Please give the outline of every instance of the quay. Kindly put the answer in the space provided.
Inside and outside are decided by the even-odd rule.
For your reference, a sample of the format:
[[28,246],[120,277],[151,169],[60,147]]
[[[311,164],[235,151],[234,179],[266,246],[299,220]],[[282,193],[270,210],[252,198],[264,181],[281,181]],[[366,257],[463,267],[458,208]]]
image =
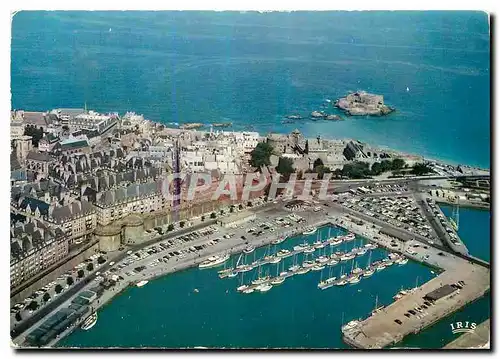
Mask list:
[[344,226],[353,232],[367,237],[380,245],[401,253],[413,260],[421,262],[432,267],[444,270],[441,274],[417,288],[409,294],[391,304],[364,320],[353,320],[342,328],[342,339],[351,346],[362,349],[380,349],[400,342],[406,335],[417,333],[455,311],[486,294],[490,288],[490,272],[489,267],[450,253],[442,251],[438,248],[423,245],[419,241],[409,238],[405,241],[399,238],[390,237],[379,233],[379,228],[369,228],[355,223],[349,218],[341,218]]

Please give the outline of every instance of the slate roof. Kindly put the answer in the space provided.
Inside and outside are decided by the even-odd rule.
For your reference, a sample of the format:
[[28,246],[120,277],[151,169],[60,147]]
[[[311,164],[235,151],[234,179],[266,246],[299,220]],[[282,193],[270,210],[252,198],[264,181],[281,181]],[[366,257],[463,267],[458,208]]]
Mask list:
[[42,162],[47,162],[51,161],[51,158],[49,154],[44,152],[40,152],[30,151],[27,156],[27,160],[30,160]]

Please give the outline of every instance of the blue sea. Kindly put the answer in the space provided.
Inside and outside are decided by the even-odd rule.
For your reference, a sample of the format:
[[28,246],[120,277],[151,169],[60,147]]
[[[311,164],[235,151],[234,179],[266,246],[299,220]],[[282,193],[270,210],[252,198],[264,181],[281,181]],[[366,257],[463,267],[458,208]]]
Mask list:
[[[490,167],[490,47],[488,17],[484,12],[304,12],[282,13],[226,12],[23,12],[14,15],[12,26],[12,60],[11,69],[12,107],[16,109],[45,110],[61,107],[87,107],[100,111],[137,111],[149,119],[169,123],[231,121],[238,130],[251,129],[261,132],[288,132],[296,128],[311,137],[319,135],[331,138],[348,137],[452,162]],[[397,108],[396,112],[384,118],[349,118],[343,122],[304,121],[282,125],[283,116],[292,113],[307,115],[315,109],[335,113],[334,109],[326,107],[325,99],[334,99],[359,89],[384,94],[386,103]]]

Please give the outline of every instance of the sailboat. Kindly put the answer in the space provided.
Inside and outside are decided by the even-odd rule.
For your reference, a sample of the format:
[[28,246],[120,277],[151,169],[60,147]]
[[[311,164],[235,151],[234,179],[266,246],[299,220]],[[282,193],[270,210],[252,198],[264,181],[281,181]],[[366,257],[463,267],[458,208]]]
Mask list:
[[340,286],[347,284],[347,280],[346,279],[347,275],[343,273],[343,266],[341,266],[340,276],[336,283],[335,284],[335,285]]
[[371,259],[372,251],[370,251],[369,256],[368,263],[366,268],[363,274],[364,277],[368,277],[374,274],[375,270],[375,268],[371,266]]
[[381,311],[385,306],[381,305],[382,306],[378,307],[378,294],[376,297],[375,306],[374,310],[371,313],[372,316]]
[[289,271],[293,273],[293,272],[297,272],[300,268],[300,267],[301,266],[297,265],[296,260],[296,254],[294,254],[293,259],[293,264],[290,268],[289,266]]
[[410,91],[409,87],[406,87],[406,91],[409,92]]
[[237,289],[237,291],[241,292],[247,289],[248,287],[248,285],[244,285],[243,282],[244,277],[244,273],[242,273],[241,276],[241,280],[240,285]]
[[270,283],[273,285],[277,285],[282,284],[285,280],[286,279],[285,276],[283,276],[279,275],[279,264],[277,264],[276,269],[276,277],[271,280]]
[[[351,274],[348,280],[349,283],[351,284],[355,284],[359,282],[361,278],[361,275],[357,273],[359,273],[359,271],[356,271],[356,274],[354,267],[355,261],[353,261],[351,272]],[[359,269],[357,266],[357,262],[356,264],[356,268],[357,270]]]

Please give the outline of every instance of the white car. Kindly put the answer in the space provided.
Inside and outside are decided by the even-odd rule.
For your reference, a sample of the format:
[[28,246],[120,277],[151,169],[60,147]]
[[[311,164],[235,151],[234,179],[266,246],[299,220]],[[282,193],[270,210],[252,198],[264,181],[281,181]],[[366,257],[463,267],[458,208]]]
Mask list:
[[111,262],[110,261],[109,266],[113,266],[115,263],[116,262]]
[[133,252],[134,251],[130,250],[126,252],[127,255],[131,255]]

